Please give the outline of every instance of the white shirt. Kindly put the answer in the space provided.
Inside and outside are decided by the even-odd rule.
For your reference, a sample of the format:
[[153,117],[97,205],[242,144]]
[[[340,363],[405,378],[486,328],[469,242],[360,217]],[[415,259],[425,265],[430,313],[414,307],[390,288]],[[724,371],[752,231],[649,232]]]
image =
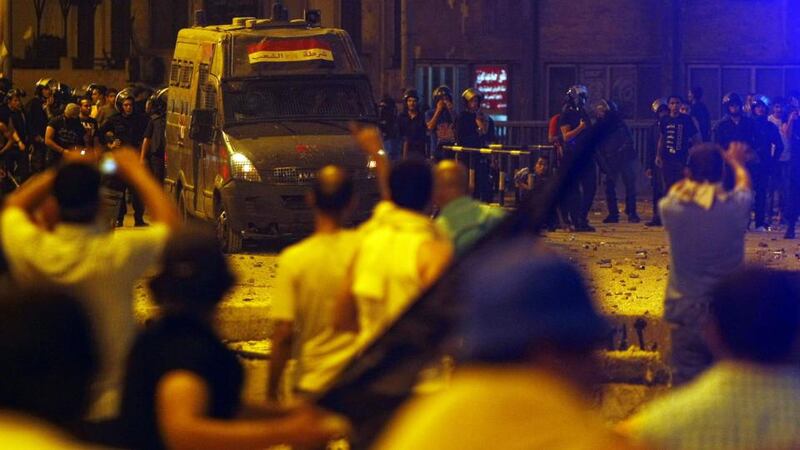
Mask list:
[[420,294],[423,286],[419,270],[418,255],[421,246],[430,241],[443,241],[447,242],[447,238],[430,218],[416,212],[398,207],[390,202],[382,202],[376,206],[373,217],[361,226],[362,243],[354,264],[352,292],[356,299],[358,309],[360,330],[359,340],[361,345],[368,343],[387,326],[393,322]]
[[353,356],[355,349],[355,334],[334,332],[332,324],[334,303],[337,295],[344,286],[346,276],[357,250],[358,233],[348,230],[341,230],[333,233],[317,233],[297,244],[287,248],[280,254],[272,308],[272,319],[293,322],[294,330],[292,357],[297,363],[292,386],[303,391],[318,392],[323,390]]
[[35,226],[23,210],[16,208],[6,208],[0,217],[0,239],[7,258],[12,277],[21,285],[31,287],[52,286],[67,291],[81,300],[91,319],[100,350],[101,370],[94,388],[97,399],[93,407],[92,415],[99,418],[116,413],[119,390],[124,372],[124,364],[135,329],[133,309],[133,284],[158,262],[170,231],[164,224],[154,224],[147,228],[128,231],[106,232],[96,225],[60,224],[50,233]]

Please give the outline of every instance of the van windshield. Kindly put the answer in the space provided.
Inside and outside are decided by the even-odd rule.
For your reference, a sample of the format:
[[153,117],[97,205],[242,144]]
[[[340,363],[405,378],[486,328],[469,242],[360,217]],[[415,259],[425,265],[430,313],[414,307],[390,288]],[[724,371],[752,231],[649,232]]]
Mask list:
[[301,79],[294,78],[281,80],[258,80],[229,82],[224,85],[223,89],[226,123],[280,120],[317,119],[340,120],[374,119],[376,114],[368,83],[365,79],[352,78],[338,79],[325,78]]

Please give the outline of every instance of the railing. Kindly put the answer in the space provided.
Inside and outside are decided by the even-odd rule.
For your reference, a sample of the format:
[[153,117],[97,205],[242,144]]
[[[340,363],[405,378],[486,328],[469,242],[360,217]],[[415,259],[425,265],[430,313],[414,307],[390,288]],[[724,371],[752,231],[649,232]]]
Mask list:
[[[447,150],[455,150],[457,159],[459,153],[463,153],[465,157],[460,158],[470,167],[470,186],[474,188],[474,170],[472,166],[476,159],[468,155],[476,154],[493,155],[496,172],[499,178],[495,180],[494,187],[500,205],[505,205],[507,189],[513,190],[517,187],[513,184],[514,175],[519,168],[528,167],[531,174],[536,160],[540,155],[548,156],[551,162],[549,166],[550,170],[554,169],[555,156],[553,147],[548,144],[548,121],[508,121],[495,123],[496,138],[496,144],[484,149],[469,149],[461,147],[451,147]],[[652,145],[650,137],[652,122],[631,122],[627,123],[633,135],[634,146],[637,151],[642,168],[648,167],[646,159],[648,145]]]
[[[523,145],[544,144],[548,143],[548,122],[544,121],[509,121],[505,122],[495,122],[497,140],[499,144],[515,146]],[[640,158],[640,162],[645,163],[646,150],[650,140],[650,131],[653,123],[645,121],[628,121],[627,123],[633,134],[634,144]]]

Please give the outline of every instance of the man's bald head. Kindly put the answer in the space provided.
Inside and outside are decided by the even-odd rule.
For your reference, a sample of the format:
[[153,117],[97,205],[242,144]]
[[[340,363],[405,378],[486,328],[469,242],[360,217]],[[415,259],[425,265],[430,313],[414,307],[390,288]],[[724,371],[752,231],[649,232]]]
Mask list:
[[437,164],[434,174],[435,182],[435,201],[440,207],[444,207],[448,203],[453,200],[468,194],[469,185],[467,171],[463,165],[454,160],[444,160]]
[[317,176],[312,186],[311,197],[310,201],[313,208],[327,214],[339,215],[345,211],[351,204],[353,197],[354,188],[352,179],[346,171],[340,167],[331,165],[324,167],[317,172]]

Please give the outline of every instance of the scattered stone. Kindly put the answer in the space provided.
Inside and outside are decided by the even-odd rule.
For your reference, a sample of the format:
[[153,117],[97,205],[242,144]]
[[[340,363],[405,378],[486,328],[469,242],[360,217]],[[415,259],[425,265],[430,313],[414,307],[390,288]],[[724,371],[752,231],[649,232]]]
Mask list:
[[630,278],[637,279],[641,277],[638,274],[634,273],[633,273],[629,275]]
[[768,244],[767,243],[762,241],[758,243],[758,247],[764,248],[768,248]]
[[647,259],[648,255],[647,251],[645,250],[637,250],[636,253],[635,258],[638,259]]
[[604,268],[611,268],[612,266],[612,261],[609,259],[601,259],[596,263],[599,267]]

